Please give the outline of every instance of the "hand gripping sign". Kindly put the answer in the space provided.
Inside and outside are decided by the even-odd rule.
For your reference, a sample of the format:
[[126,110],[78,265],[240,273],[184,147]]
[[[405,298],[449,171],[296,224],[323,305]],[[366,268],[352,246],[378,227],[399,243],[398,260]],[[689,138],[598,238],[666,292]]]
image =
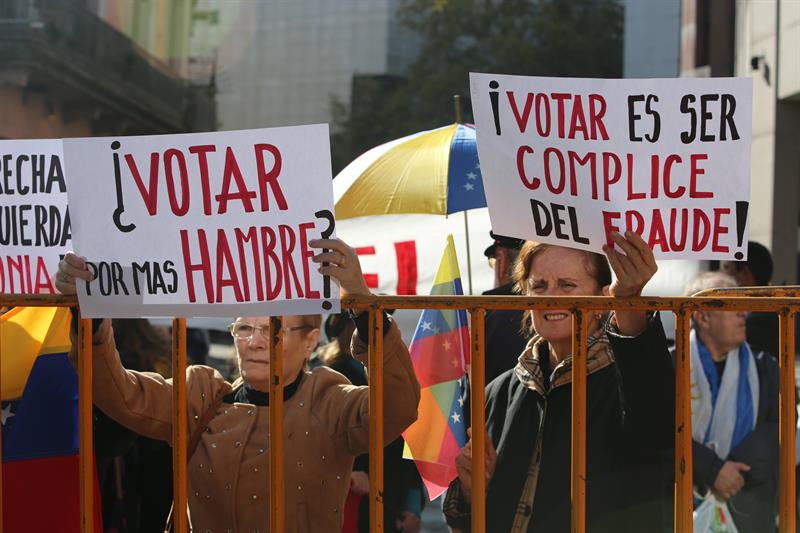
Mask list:
[[0,294],[50,294],[56,292],[50,277],[56,273],[60,256],[71,248],[71,227],[68,209],[61,140],[10,140],[0,141]]
[[492,225],[496,233],[599,252],[604,244],[612,245],[611,232],[633,231],[643,236],[658,257],[676,259],[744,259],[746,252],[749,193],[752,83],[750,78],[618,80],[523,77],[472,73],[470,79],[480,162]]
[[332,182],[327,124],[283,128],[176,135],[78,139],[64,140],[69,199],[73,217],[75,251],[89,260],[89,267],[97,277],[90,283],[78,282],[81,310],[86,317],[195,316],[310,314],[338,310],[338,287],[320,274],[311,259],[315,253],[307,244],[311,239],[334,235]]

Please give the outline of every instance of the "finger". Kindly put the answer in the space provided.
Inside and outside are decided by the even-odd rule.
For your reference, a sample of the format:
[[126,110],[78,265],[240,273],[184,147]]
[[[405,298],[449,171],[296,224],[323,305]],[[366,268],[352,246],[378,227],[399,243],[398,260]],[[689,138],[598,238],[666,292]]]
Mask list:
[[658,268],[652,249],[646,241],[637,233],[628,231],[625,235],[629,243],[633,245],[637,250],[644,263],[655,272]]
[[64,256],[63,261],[70,265],[82,270],[86,268],[86,264],[85,258],[79,256],[72,251],[68,251]]
[[744,463],[738,462],[734,462],[733,464],[736,469],[740,471],[746,471],[744,472],[750,471],[751,467],[748,465]]
[[326,262],[330,263],[334,263],[340,266],[344,266],[346,263],[346,256],[339,252],[335,251],[321,253],[312,257],[312,261],[316,263],[322,263]]
[[623,279],[627,276],[626,265],[622,261],[625,257],[610,246],[604,245],[603,249],[608,259],[612,269],[615,273],[618,279]]
[[337,252],[344,254],[348,253],[349,246],[339,239],[313,239],[308,242],[308,245],[312,248],[325,248],[334,250]]
[[87,268],[85,260],[81,259],[80,262],[74,261],[70,263],[65,261],[60,261],[58,271],[63,275],[67,276],[67,280],[76,278],[90,281],[94,278],[91,273]]
[[624,236],[617,232],[612,232],[611,237],[615,244],[622,253],[633,261],[641,260],[641,253],[633,243],[628,240],[628,236],[632,234],[632,232],[626,232],[625,236]]
[[332,277],[341,282],[346,276],[348,272],[348,270],[335,264],[329,264],[327,265],[322,265],[317,269],[322,275],[326,275]]

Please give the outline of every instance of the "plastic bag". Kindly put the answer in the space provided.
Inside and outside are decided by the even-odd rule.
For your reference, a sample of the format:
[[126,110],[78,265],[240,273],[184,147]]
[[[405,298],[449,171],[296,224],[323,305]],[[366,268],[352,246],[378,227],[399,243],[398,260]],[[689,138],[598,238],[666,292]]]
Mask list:
[[735,525],[730,511],[726,503],[718,501],[713,495],[708,495],[693,513],[693,533],[739,533]]

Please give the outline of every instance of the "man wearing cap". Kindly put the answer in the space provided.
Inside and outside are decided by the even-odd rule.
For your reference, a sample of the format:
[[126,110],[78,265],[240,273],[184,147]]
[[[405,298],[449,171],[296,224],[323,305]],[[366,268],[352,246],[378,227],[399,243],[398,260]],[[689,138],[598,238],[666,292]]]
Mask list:
[[[739,287],[766,286],[770,284],[773,272],[773,260],[770,252],[766,247],[755,241],[748,241],[748,257],[746,261],[721,261],[720,270],[734,278]],[[746,321],[746,327],[747,343],[763,350],[775,357],[779,357],[778,317],[775,313],[765,312],[749,312]]]
[[[485,316],[485,378],[487,384],[502,373],[516,365],[518,357],[527,345],[527,338],[521,333],[522,310],[488,310]],[[495,281],[495,288],[484,292],[483,295],[501,296],[506,295],[519,295],[515,292],[512,277],[514,264],[524,240],[495,234],[490,231],[490,235],[494,241],[484,252],[485,256],[494,263]]]

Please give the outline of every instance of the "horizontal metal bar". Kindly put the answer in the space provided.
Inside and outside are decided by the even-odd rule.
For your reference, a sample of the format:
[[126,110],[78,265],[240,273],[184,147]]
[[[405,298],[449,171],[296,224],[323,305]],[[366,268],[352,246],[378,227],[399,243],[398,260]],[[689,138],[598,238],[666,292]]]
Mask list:
[[47,307],[73,307],[78,305],[77,297],[73,295],[49,294],[27,294],[23,295],[17,294],[0,294],[0,307],[5,306]]
[[[541,297],[535,296],[349,296],[341,300],[342,308],[367,309],[378,307],[397,309],[495,309],[524,310],[528,309],[611,310],[652,310],[675,311],[682,307],[691,310],[714,310],[779,312],[785,309],[795,312],[800,311],[800,297],[776,297],[764,296],[678,297],[642,297],[620,298],[601,296],[586,296],[576,297],[554,296]],[[76,297],[59,295],[0,295],[0,306],[77,306]]]
[[800,286],[770,286],[766,287],[740,287],[718,288],[707,289],[694,294],[693,296],[742,296],[765,297],[800,297]]
[[379,302],[381,306],[396,309],[471,309],[475,308],[523,310],[531,309],[640,310],[655,310],[674,311],[680,308],[692,310],[734,310],[779,312],[783,309],[800,310],[800,298],[744,297],[642,297],[620,298],[601,296],[566,297],[560,296],[535,297],[527,296],[382,296],[378,297],[358,296],[349,296],[341,300],[342,307],[357,309],[367,309]]

